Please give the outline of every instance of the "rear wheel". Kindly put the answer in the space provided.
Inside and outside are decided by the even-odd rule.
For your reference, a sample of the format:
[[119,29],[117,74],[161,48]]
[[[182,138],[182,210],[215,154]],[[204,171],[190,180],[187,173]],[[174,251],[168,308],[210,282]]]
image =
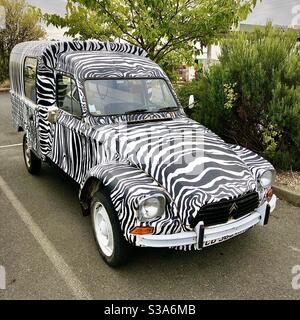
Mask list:
[[91,203],[91,216],[94,235],[99,251],[103,259],[109,266],[116,267],[125,263],[130,255],[131,249],[129,243],[125,239],[121,231],[120,224],[115,210],[108,195],[98,191],[93,197]]
[[41,169],[41,161],[33,152],[29,147],[26,134],[25,134],[23,138],[23,152],[25,164],[28,171],[30,173],[34,175],[40,174],[39,173]]

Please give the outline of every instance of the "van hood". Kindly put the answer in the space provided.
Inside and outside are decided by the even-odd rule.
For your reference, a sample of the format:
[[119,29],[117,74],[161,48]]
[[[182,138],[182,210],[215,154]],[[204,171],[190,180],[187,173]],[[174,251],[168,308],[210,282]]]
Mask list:
[[164,187],[176,204],[179,209],[187,199],[191,200],[194,208],[199,208],[205,204],[234,197],[256,189],[256,181],[250,169],[240,157],[235,153],[231,147],[215,134],[200,124],[188,118],[182,118],[169,121],[131,123],[110,126],[103,141],[106,150],[111,150],[111,157],[122,161],[126,161],[150,175],[159,185]]

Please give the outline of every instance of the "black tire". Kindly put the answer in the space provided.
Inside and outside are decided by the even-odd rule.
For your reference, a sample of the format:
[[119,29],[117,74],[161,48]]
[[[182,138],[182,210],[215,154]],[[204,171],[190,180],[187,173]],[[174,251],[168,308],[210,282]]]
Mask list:
[[32,150],[30,150],[27,143],[27,139],[26,134],[24,134],[23,139],[23,153],[25,165],[29,173],[34,174],[32,175],[37,175],[40,173],[41,167],[41,160],[34,154]]
[[[117,267],[122,265],[126,263],[131,253],[132,249],[131,245],[128,243],[124,237],[120,227],[120,223],[116,212],[111,201],[109,196],[106,192],[102,192],[98,191],[94,195],[92,199],[90,207],[92,224],[94,236],[99,252],[103,259],[109,266],[113,267]],[[96,217],[97,213],[96,213],[100,206],[99,204],[105,208],[111,227],[113,238],[112,242],[113,246],[111,254],[107,254],[103,248],[102,248],[98,238],[99,236],[99,230],[97,237],[96,224],[98,221]],[[99,225],[98,228],[101,229]]]

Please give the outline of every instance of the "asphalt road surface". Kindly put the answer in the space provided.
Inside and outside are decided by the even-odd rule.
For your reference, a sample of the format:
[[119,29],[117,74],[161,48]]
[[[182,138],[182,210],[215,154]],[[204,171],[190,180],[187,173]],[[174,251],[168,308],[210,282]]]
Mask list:
[[6,269],[6,290],[0,289],[0,299],[186,299],[300,299],[300,290],[293,289],[292,282],[293,277],[292,268],[296,265],[300,265],[300,208],[294,207],[283,201],[279,201],[277,208],[266,227],[257,227],[246,233],[221,244],[207,248],[200,252],[186,252],[164,249],[136,249],[130,263],[119,269],[110,269],[100,258],[92,234],[90,217],[82,217],[77,196],[78,186],[54,168],[44,165],[40,176],[32,176],[27,173],[23,160],[21,142],[23,133],[16,133],[11,125],[9,93],[0,93],[0,265]]

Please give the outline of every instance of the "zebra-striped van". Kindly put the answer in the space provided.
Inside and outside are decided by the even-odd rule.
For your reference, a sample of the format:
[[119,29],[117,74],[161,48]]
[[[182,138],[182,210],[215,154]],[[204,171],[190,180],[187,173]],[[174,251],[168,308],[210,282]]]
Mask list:
[[23,146],[25,164],[30,174],[39,174],[41,163],[47,161],[54,163],[80,185],[79,198],[84,216],[91,214],[92,226],[98,248],[106,263],[113,266],[123,263],[128,257],[133,246],[174,248],[186,250],[199,249],[224,241],[244,232],[256,225],[265,225],[276,204],[276,196],[272,194],[271,187],[275,172],[271,164],[253,152],[239,146],[228,144],[205,127],[187,117],[176,95],[168,78],[161,68],[147,57],[147,53],[142,49],[125,43],[107,43],[96,41],[30,42],[18,44],[11,53],[10,66],[12,113],[14,126],[19,131],[24,131]]

